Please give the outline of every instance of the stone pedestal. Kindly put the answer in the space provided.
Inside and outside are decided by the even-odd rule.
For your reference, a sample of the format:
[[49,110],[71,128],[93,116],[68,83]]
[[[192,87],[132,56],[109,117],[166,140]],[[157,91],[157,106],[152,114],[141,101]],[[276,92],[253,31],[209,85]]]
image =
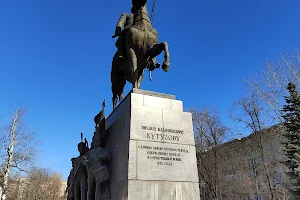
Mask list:
[[183,112],[183,108],[182,101],[175,100],[175,96],[135,89],[134,88],[106,120],[106,126],[108,137],[106,145],[107,150],[111,153],[112,159],[110,164],[111,172],[110,186],[111,196],[111,200],[200,200],[198,175],[191,113]]

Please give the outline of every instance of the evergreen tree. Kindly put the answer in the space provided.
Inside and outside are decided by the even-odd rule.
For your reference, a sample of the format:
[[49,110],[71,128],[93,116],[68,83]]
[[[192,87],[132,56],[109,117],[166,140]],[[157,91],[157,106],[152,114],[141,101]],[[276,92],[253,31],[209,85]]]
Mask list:
[[286,105],[284,105],[283,110],[284,116],[283,114],[284,121],[285,119],[284,125],[287,131],[284,135],[286,139],[284,143],[285,148],[284,150],[287,157],[286,164],[289,168],[291,170],[290,174],[291,182],[293,185],[293,192],[297,197],[300,193],[300,181],[299,183],[300,175],[299,177],[300,169],[300,96],[295,84],[289,83],[287,87],[290,96],[285,97]]

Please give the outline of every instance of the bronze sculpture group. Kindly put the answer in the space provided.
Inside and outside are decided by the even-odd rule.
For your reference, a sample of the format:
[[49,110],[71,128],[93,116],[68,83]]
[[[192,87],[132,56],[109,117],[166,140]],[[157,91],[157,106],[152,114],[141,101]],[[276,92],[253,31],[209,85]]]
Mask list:
[[72,168],[69,175],[67,183],[67,200],[109,200],[110,198],[108,183],[110,176],[108,167],[108,163],[110,159],[110,155],[104,148],[106,138],[105,121],[105,117],[104,112],[105,102],[103,102],[102,109],[100,113],[95,116],[94,120],[96,125],[94,134],[91,145],[91,148],[88,147],[88,143],[85,138],[85,143],[81,141],[78,145],[79,156],[71,159],[72,163]]
[[147,0],[132,0],[132,8],[131,10],[132,14],[123,13],[120,18],[117,24],[114,37],[119,36],[116,45],[118,49],[113,58],[111,73],[112,90],[113,96],[112,100],[113,102],[113,109],[115,109],[118,99],[118,97],[120,102],[123,98],[123,92],[126,81],[130,82],[134,88],[140,88],[144,73],[144,69],[148,69],[150,71],[160,67],[160,63],[156,63],[156,57],[164,50],[164,60],[161,68],[166,72],[168,71],[170,64],[170,56],[167,42],[158,43],[158,33],[153,27],[148,15],[146,4]]
[[[118,37],[116,43],[117,51],[113,58],[111,72],[111,76],[113,99],[113,109],[115,109],[118,99],[120,102],[123,98],[123,92],[126,81],[130,82],[134,88],[140,88],[144,73],[147,68],[150,72],[157,68],[160,68],[160,64],[156,62],[156,57],[164,50],[164,60],[161,67],[166,73],[170,65],[170,56],[167,42],[158,43],[158,33],[153,27],[148,15],[146,4],[147,0],[132,0],[132,5],[131,14],[123,13],[119,18],[113,38]],[[72,168],[67,183],[67,200],[110,200],[109,185],[109,181],[110,175],[108,165],[110,158],[109,153],[104,149],[107,137],[105,127],[105,117],[104,112],[105,102],[104,100],[101,112],[95,116],[94,120],[96,125],[90,149],[86,139],[82,142],[82,134],[81,141],[78,145],[79,156],[71,159],[72,163]]]

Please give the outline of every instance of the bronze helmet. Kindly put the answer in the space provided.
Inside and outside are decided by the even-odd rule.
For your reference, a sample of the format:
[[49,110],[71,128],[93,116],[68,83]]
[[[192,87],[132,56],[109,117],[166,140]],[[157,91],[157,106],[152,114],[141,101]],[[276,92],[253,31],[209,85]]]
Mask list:
[[140,5],[141,7],[145,5],[147,1],[148,0],[132,0],[132,5]]
[[134,12],[140,10],[144,5],[145,7],[145,5],[147,1],[148,0],[132,0],[132,5],[131,12],[134,13]]

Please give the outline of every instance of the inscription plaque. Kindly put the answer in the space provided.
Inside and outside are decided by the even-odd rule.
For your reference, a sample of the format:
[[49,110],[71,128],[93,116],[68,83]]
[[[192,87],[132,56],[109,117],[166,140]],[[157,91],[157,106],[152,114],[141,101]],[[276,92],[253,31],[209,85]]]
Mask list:
[[158,180],[181,181],[193,181],[197,182],[197,177],[193,172],[196,170],[191,170],[191,166],[196,164],[195,154],[195,150],[194,146],[175,144],[158,142],[142,141],[137,141],[137,178],[144,180]]

